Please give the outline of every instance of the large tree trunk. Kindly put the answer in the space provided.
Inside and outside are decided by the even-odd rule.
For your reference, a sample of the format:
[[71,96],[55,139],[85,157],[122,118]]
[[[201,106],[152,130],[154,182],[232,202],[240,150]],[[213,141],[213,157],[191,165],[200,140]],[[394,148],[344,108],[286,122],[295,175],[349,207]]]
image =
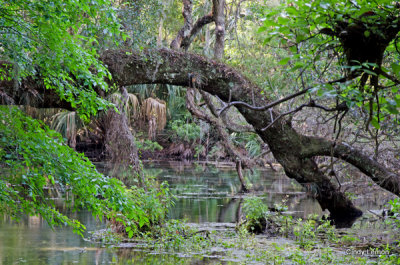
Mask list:
[[[333,155],[354,165],[383,188],[400,196],[400,177],[365,155],[360,160],[360,152],[343,144],[339,144],[335,147],[332,143],[324,139],[305,136],[298,133],[293,129],[289,121],[280,119],[264,130],[279,114],[274,111],[255,111],[238,104],[237,108],[260,136],[268,145],[275,157],[289,177],[295,179],[309,190],[319,202],[323,209],[328,209],[333,217],[338,219],[361,215],[361,213],[330,180],[330,178],[322,173],[312,158],[316,156]],[[235,70],[221,63],[203,58],[197,55],[164,49],[159,50],[147,50],[136,53],[128,54],[123,51],[106,51],[101,58],[108,67],[114,78],[113,81],[120,86],[139,84],[160,83],[181,86],[194,86],[216,96],[225,101],[243,101],[255,106],[262,106],[268,104],[268,99],[262,95],[260,89]],[[55,107],[65,103],[55,100],[51,102],[46,99],[46,105]],[[14,96],[14,102],[18,101],[25,89],[21,89]],[[12,87],[0,85],[0,88],[4,91],[12,92]],[[193,84],[192,75],[200,76],[197,83]],[[56,99],[54,96],[47,99]],[[329,151],[334,147],[334,152]]]
[[[125,85],[148,83],[163,83],[181,86],[194,86],[220,98],[225,101],[243,101],[255,106],[262,106],[268,104],[268,99],[260,93],[260,89],[235,70],[221,63],[206,59],[200,56],[166,49],[147,51],[138,54],[127,55],[118,51],[110,51],[103,55],[102,59],[108,66],[118,84]],[[330,177],[325,175],[319,169],[312,156],[303,155],[310,147],[311,137],[300,135],[293,129],[289,121],[282,119],[276,121],[266,130],[261,130],[269,125],[279,115],[274,111],[255,111],[239,105],[238,109],[259,135],[269,146],[276,159],[283,167],[288,176],[295,179],[309,190],[319,202],[323,209],[328,209],[333,217],[337,219],[359,216],[363,213],[354,206],[350,200],[331,182]],[[378,185],[382,185],[385,181],[379,181],[366,170],[361,170],[375,181]],[[372,165],[371,160],[365,159],[362,165],[357,166],[367,168]],[[387,186],[381,186],[398,195],[399,189]],[[193,75],[199,76],[198,80],[202,80],[195,84],[190,80]],[[394,175],[391,179],[398,187],[399,175]],[[312,138],[314,144],[318,146],[318,139]],[[381,175],[381,180],[389,176]],[[320,155],[329,155],[324,152]]]

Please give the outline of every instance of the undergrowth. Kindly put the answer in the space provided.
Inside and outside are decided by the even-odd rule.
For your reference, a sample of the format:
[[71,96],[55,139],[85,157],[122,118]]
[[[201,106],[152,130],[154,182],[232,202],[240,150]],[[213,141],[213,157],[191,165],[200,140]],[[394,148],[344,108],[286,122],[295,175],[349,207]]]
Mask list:
[[[245,220],[238,224],[235,230],[216,231],[211,229],[197,229],[183,221],[171,220],[157,226],[156,233],[148,233],[133,239],[133,242],[145,241],[145,250],[157,253],[175,253],[175,255],[195,258],[212,256],[221,261],[221,264],[399,264],[400,260],[397,247],[390,245],[384,245],[378,249],[374,249],[367,247],[353,247],[352,244],[360,241],[357,236],[345,233],[338,233],[329,220],[324,220],[316,216],[312,215],[305,219],[296,219],[284,213],[288,208],[283,204],[277,205],[271,209],[264,205],[261,198],[251,197],[244,200],[243,210],[246,216]],[[264,225],[263,235],[256,235],[254,226]],[[276,226],[273,230],[267,225]],[[181,264],[190,264],[190,260]]]

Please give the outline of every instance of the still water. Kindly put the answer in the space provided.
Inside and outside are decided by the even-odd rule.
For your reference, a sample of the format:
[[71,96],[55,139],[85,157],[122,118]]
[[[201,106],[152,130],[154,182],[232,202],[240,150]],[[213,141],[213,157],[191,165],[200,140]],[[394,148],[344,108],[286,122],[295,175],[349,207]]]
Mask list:
[[[220,167],[201,165],[189,165],[175,162],[167,163],[157,163],[147,164],[147,171],[149,175],[155,176],[161,181],[167,181],[172,191],[176,196],[176,201],[175,205],[170,212],[170,218],[175,219],[184,219],[189,222],[198,223],[211,222],[234,223],[238,220],[243,199],[246,195],[240,194],[240,183],[235,170],[230,167]],[[293,215],[300,217],[305,217],[313,213],[321,214],[322,212],[318,203],[314,200],[307,196],[302,187],[296,182],[286,177],[284,174],[265,169],[252,172],[246,172],[246,179],[252,186],[253,194],[262,197],[269,207],[273,207],[276,203],[280,203],[284,200],[290,211]]]
[[[18,223],[10,220],[6,217],[0,217],[0,265],[19,264],[157,264],[233,264],[218,260],[199,258],[183,258],[168,254],[156,255],[130,249],[105,248],[100,244],[90,242],[72,233],[72,229],[65,227],[52,229],[39,217],[25,217]],[[168,182],[172,191],[176,196],[175,206],[171,209],[169,218],[184,219],[191,223],[200,223],[205,227],[215,225],[215,223],[233,223],[238,220],[244,195],[239,193],[240,184],[235,169],[201,165],[189,165],[176,163],[146,163],[145,168],[147,174],[153,175],[159,180]],[[305,217],[309,214],[314,213],[321,214],[321,210],[318,204],[307,196],[300,185],[280,173],[269,170],[257,170],[253,173],[247,172],[246,178],[251,183],[256,195],[262,197],[268,206],[272,206],[285,200],[291,214],[300,217]],[[104,228],[104,224],[95,220],[88,211],[82,211],[78,213],[73,213],[63,209],[63,212],[70,216],[78,219],[86,226],[88,231],[92,231]],[[62,202],[60,200],[59,207],[63,208]]]

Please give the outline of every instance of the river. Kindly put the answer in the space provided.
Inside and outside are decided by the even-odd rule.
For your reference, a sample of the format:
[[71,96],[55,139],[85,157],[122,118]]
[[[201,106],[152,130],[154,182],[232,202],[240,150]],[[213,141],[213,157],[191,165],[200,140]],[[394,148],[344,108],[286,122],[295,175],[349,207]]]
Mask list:
[[[91,242],[72,233],[72,229],[65,227],[51,229],[40,217],[24,217],[18,222],[10,220],[6,215],[0,218],[0,265],[19,264],[158,264],[215,264],[228,264],[232,263],[206,258],[185,258],[174,255],[164,254],[153,254],[133,249],[122,249],[106,247],[100,244]],[[189,223],[201,224],[203,227],[223,225],[232,226],[239,218],[244,195],[239,193],[240,184],[234,169],[230,167],[207,166],[203,164],[187,164],[175,162],[145,163],[146,173],[154,176],[160,181],[167,181],[176,198],[175,204],[170,210],[169,218],[185,220]],[[288,207],[288,213],[297,217],[305,217],[312,213],[322,214],[321,209],[316,201],[310,198],[303,190],[301,186],[281,173],[266,169],[247,173],[246,177],[252,186],[255,195],[262,197],[268,207],[285,200]],[[70,212],[64,207],[62,200],[58,200],[58,205],[62,212],[81,221],[87,227],[87,231],[94,231],[105,227],[105,224],[95,220],[89,212],[83,210],[77,213]]]

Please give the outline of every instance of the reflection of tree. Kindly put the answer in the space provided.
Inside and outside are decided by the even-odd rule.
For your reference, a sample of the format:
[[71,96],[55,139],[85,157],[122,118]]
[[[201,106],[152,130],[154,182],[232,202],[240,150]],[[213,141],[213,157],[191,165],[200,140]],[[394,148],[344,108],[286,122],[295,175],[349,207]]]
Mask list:
[[[218,215],[218,222],[224,223],[222,222],[227,222],[226,214],[230,212],[236,211],[236,214],[237,212],[237,210],[241,207],[237,207],[242,203],[242,198],[231,198],[233,199],[229,199],[228,203],[225,204],[221,207],[220,208]],[[235,215],[235,220],[233,221],[237,222],[239,220],[238,216],[239,218],[238,214]],[[235,207],[236,209],[236,210],[234,209]]]
[[[14,222],[9,218],[5,216],[0,219],[0,264],[18,264],[22,263],[29,264],[71,264],[75,262],[82,265],[89,264],[94,264],[94,261],[99,260],[98,264],[102,264],[105,261],[111,260],[110,253],[105,251],[98,253],[84,240],[72,232],[71,227],[62,227],[52,230],[42,218],[38,217],[25,217],[21,218],[19,223]],[[78,213],[66,212],[60,206],[61,212],[69,216],[77,214],[77,219],[81,221],[89,230],[98,229],[98,222],[92,217],[91,213],[84,211]],[[83,247],[87,247],[87,251],[82,251]]]
[[[220,169],[203,165],[195,167],[179,166],[180,173],[173,168],[174,164],[167,165],[163,164],[158,165],[153,163],[151,167],[158,175],[158,179],[168,181],[170,185],[170,189],[172,193],[178,196],[175,206],[171,209],[170,218],[187,219],[191,222],[234,222],[239,220],[240,212],[240,206],[242,199],[238,194],[240,183],[233,168],[226,168]],[[275,203],[280,203],[286,199],[286,203],[290,211],[295,211],[294,216],[305,218],[312,213],[321,213],[320,208],[315,200],[311,199],[299,184],[288,178],[280,172],[275,172],[268,170],[255,170],[252,172],[248,170],[246,176],[253,185],[256,196],[264,196],[264,202],[270,207],[274,207]]]

